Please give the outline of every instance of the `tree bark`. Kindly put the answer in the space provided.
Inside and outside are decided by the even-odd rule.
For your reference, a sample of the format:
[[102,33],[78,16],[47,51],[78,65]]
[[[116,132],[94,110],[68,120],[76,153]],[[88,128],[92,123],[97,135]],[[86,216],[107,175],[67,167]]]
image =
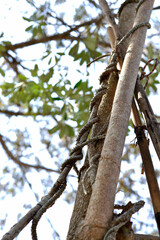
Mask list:
[[[131,108],[132,101],[137,75],[142,53],[146,35],[147,27],[142,28],[137,30],[133,33],[124,61],[118,84],[111,114],[111,117],[107,133],[102,151],[97,173],[89,205],[87,211],[86,216],[82,230],[78,238],[76,239],[91,240],[98,240],[102,239],[110,222],[111,222],[116,191],[117,184],[120,172],[121,158],[125,140],[128,124]],[[149,21],[153,5],[154,0],[143,1],[143,4],[139,7],[136,18],[134,26]]]
[[[108,119],[109,121],[110,114],[112,107],[113,101],[118,80],[118,72],[112,72],[109,77],[109,79],[105,76],[103,80],[102,87],[107,85],[107,93],[103,96],[102,100],[98,109],[97,115],[99,119],[98,123],[95,123],[92,130],[91,138],[97,136],[101,131],[107,121],[105,120]],[[79,229],[85,217],[89,202],[91,194],[92,189],[88,187],[87,196],[85,196],[82,187],[82,183],[83,179],[81,176],[81,181],[79,182],[79,186],[77,192],[74,209],[72,215],[70,223],[69,231],[68,232],[67,239],[70,240],[76,239],[76,229]],[[129,3],[121,12],[119,16],[119,30],[118,34],[124,36],[132,27],[135,19],[136,11],[135,11],[137,3],[136,2],[132,3]],[[91,159],[96,153],[101,153],[104,141],[105,140],[101,140],[101,141],[90,143],[88,147],[88,158]],[[112,50],[114,50],[116,45],[116,40],[115,35],[113,29],[110,25],[112,25],[110,21],[108,21],[109,26],[107,30],[109,37]],[[125,53],[129,42],[129,37],[121,47],[122,56],[124,60]],[[105,131],[107,131],[107,125]]]
[[135,236],[135,240],[159,240],[160,238],[157,236],[148,235],[138,234],[133,235]]

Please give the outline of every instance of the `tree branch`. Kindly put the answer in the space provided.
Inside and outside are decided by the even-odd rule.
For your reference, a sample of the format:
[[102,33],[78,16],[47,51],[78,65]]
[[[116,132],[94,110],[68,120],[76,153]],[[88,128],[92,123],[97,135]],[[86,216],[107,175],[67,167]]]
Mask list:
[[25,163],[24,163],[20,161],[15,157],[14,157],[12,153],[8,148],[3,138],[4,138],[0,133],[0,142],[5,151],[9,158],[10,158],[17,164],[22,167],[22,166],[28,168],[34,168],[38,170],[45,170],[49,172],[61,173],[59,172],[61,171],[51,169],[40,165],[33,165]]
[[148,131],[152,140],[154,147],[156,151],[157,155],[160,161],[160,130],[159,125],[157,121],[151,106],[149,102],[144,89],[139,79],[138,78],[136,85],[135,92],[137,101],[140,109],[144,116]]
[[138,234],[133,235],[135,236],[135,240],[159,240],[159,237],[157,236],[148,235]]
[[99,3],[105,18],[106,18],[107,24],[111,26],[113,29],[114,33],[116,37],[116,40],[120,40],[121,36],[120,32],[116,23],[113,15],[110,9],[106,0],[99,0]]
[[46,36],[39,39],[32,39],[28,41],[19,43],[12,45],[7,45],[6,47],[6,51],[11,50],[13,51],[17,49],[30,46],[41,43],[45,43],[49,41],[58,40],[64,40],[62,39],[69,40],[67,39],[74,40],[79,40],[81,39],[80,36],[78,37],[71,36],[70,33],[71,33],[78,30],[79,28],[84,27],[90,25],[94,23],[98,23],[102,20],[102,16],[99,16],[99,17],[92,19],[86,22],[80,24],[73,27],[67,31],[59,34],[55,34],[50,36]]
[[[37,112],[38,113],[30,112],[25,112],[27,113],[19,111],[17,112],[9,110],[0,110],[0,113],[5,114],[9,117],[14,116],[22,116],[26,117],[31,116],[33,117],[40,116],[46,117],[44,116],[50,116],[51,114],[50,113],[46,114]],[[53,118],[58,125],[59,123],[59,122],[56,117],[52,115],[52,119]]]
[[31,114],[20,112],[22,111],[14,112],[16,111],[5,110],[1,110],[0,108],[0,113],[6,114],[6,115],[10,117],[11,116],[30,116]]
[[29,211],[24,217],[9,230],[2,238],[2,240],[13,240],[22,230],[33,218],[37,212],[41,207],[41,206],[39,203]]
[[72,167],[73,166],[67,166],[62,172],[58,178],[56,182],[49,192],[46,196],[42,197],[41,201],[34,207],[22,218],[14,225],[11,228],[2,238],[2,240],[13,240],[27,225],[33,218],[38,211],[46,204],[46,202],[50,201],[50,199],[59,189],[61,185],[65,182],[66,182],[66,178],[68,175]]
[[88,0],[95,8],[99,9],[101,7],[93,0]]
[[154,7],[153,10],[159,10],[160,8],[160,6],[156,6],[158,7]]
[[[124,226],[126,223],[130,221],[131,216],[135,213],[139,211],[139,209],[143,207],[144,205],[144,201],[140,201],[133,204],[131,203],[128,203],[132,205],[131,206],[129,209],[127,209],[119,215],[114,217],[116,218],[112,221],[109,229],[105,235],[103,240],[112,239],[116,239],[117,234],[120,228]],[[129,238],[129,228],[128,230],[128,234],[126,234],[126,236],[128,235],[128,240]],[[120,236],[123,237],[124,237],[124,235]],[[119,238],[117,237],[118,240],[120,237],[119,235]]]

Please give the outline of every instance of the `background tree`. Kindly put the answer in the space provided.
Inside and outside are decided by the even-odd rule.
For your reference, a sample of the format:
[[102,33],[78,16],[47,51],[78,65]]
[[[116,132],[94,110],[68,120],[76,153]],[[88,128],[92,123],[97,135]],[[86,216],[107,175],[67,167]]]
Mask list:
[[[61,164],[65,159],[70,151],[74,138],[81,127],[86,123],[89,116],[89,104],[98,85],[96,76],[95,80],[90,83],[88,73],[85,68],[87,63],[99,56],[106,53],[111,52],[108,36],[106,36],[106,24],[97,1],[92,1],[84,2],[80,5],[74,2],[72,17],[66,12],[61,11],[66,5],[72,7],[72,3],[67,1],[55,1],[55,3],[46,2],[41,5],[37,5],[32,1],[27,1],[28,13],[24,13],[23,18],[26,25],[26,35],[22,38],[23,34],[20,34],[21,41],[12,42],[9,38],[5,36],[5,31],[1,35],[1,43],[0,47],[2,63],[0,72],[5,81],[1,84],[2,97],[1,98],[1,120],[9,122],[1,129],[0,140],[1,144],[8,158],[14,162],[9,165],[4,162],[3,167],[3,177],[1,186],[4,196],[10,194],[14,197],[19,190],[23,190],[26,182],[32,190],[33,184],[30,175],[32,172],[34,179],[38,176],[41,180],[46,195],[57,177]],[[142,198],[134,188],[133,178],[136,168],[130,166],[127,171],[123,172],[119,182],[118,188],[124,191],[124,198],[128,195],[137,199]],[[158,58],[158,46],[154,43],[158,29],[159,24],[154,17],[155,27],[155,34],[150,35],[151,39],[144,51],[142,58],[142,63],[146,63],[150,58]],[[81,184],[79,188],[85,187],[88,194],[80,193],[83,194],[84,204],[83,208],[86,212],[91,192],[90,183],[83,183],[83,177],[87,168],[81,168]],[[159,66],[157,66],[149,81],[146,92],[149,96],[153,91],[157,93],[157,77],[159,73]],[[129,164],[132,160],[134,152],[138,156],[138,149],[131,144],[125,146],[124,158]],[[107,2],[115,16],[116,16],[120,1],[114,2]],[[89,143],[89,150],[90,158],[96,153],[93,151],[94,143]],[[66,193],[66,200],[70,202],[75,194],[75,189],[72,193]],[[104,65],[97,63],[94,63],[96,71],[101,66],[99,74],[103,72]],[[77,72],[68,64],[71,60],[76,61]],[[38,191],[35,194],[37,202],[44,195]],[[80,170],[81,164],[76,165],[71,164],[77,173],[77,166]],[[81,217],[84,212],[76,213],[79,222]],[[149,72],[153,67],[153,62],[147,65]],[[123,197],[118,198],[117,193],[117,202],[122,204]],[[92,133],[99,131],[95,123]],[[38,134],[36,139],[32,140],[36,129]],[[94,71],[93,63],[90,68],[90,75]],[[101,127],[107,119],[101,119]],[[101,80],[105,80],[106,76],[101,75]],[[38,45],[38,53],[35,54],[35,49]],[[41,175],[42,170],[46,172],[45,176]],[[101,143],[96,146],[100,149],[102,144]],[[50,192],[56,191],[53,186]],[[30,206],[25,205],[23,206],[31,208],[34,204]],[[103,105],[101,105],[101,111],[104,111]],[[0,222],[5,224],[5,218]],[[25,51],[30,53],[28,58]],[[113,100],[113,93],[109,95]],[[65,190],[61,186],[57,189]],[[69,180],[74,178],[70,175]],[[117,76],[116,72],[111,74]],[[80,153],[78,159],[82,158]],[[115,81],[114,90],[117,83]],[[58,144],[54,144],[55,139]],[[35,150],[38,145],[39,150]],[[37,153],[41,149],[41,154]],[[58,134],[60,139],[57,141]],[[63,155],[59,154],[64,151]],[[39,144],[37,140],[39,136]],[[30,129],[29,124],[32,124]],[[108,109],[112,107],[111,104]],[[37,173],[33,170],[36,169]]]

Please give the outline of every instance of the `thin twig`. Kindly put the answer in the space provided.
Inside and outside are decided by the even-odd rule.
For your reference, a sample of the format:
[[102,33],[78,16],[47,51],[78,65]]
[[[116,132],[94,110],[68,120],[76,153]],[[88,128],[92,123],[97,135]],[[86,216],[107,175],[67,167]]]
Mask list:
[[86,65],[88,66],[86,67],[89,67],[93,62],[98,61],[98,60],[107,56],[110,56],[111,54],[112,53],[109,53],[102,55],[94,59]]

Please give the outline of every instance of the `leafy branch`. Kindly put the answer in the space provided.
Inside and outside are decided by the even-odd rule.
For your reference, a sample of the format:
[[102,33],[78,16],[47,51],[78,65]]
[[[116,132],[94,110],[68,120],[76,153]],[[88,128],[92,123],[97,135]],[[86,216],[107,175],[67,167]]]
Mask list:
[[92,24],[97,24],[101,22],[103,18],[101,17],[103,16],[99,16],[99,17],[92,19],[88,21],[87,21],[75,26],[73,26],[68,30],[62,33],[54,34],[50,36],[45,36],[41,38],[37,39],[32,39],[25,42],[23,42],[11,45],[10,44],[6,46],[5,45],[6,51],[11,50],[13,51],[17,49],[30,46],[41,43],[44,43],[55,40],[55,41],[60,40],[81,40],[85,38],[84,35],[82,38],[81,33],[77,37],[70,35],[71,33],[76,31],[80,28],[82,27],[89,26]]

